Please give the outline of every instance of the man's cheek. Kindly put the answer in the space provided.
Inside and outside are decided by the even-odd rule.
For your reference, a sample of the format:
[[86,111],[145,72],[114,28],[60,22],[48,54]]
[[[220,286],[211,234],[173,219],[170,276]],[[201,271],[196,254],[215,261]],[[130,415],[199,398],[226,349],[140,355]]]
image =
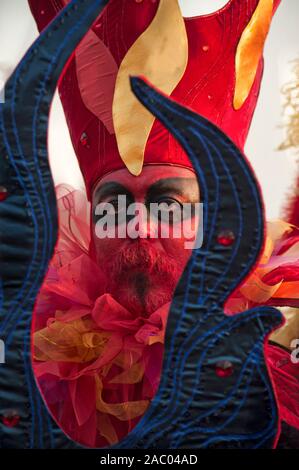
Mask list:
[[198,234],[199,226],[199,217],[197,216],[182,221],[169,227],[169,236],[164,238],[169,239],[174,248],[179,250],[180,254],[185,258],[188,258],[191,254],[193,248],[196,248],[196,242]]
[[97,261],[99,262],[104,261],[111,258],[111,256],[117,252],[121,247],[124,242],[124,240],[116,238],[105,238],[99,239],[94,233],[94,243]]
[[192,250],[186,248],[185,245],[185,241],[186,241],[184,237],[177,238],[169,237],[171,238],[161,240],[164,249],[166,253],[170,256],[174,257],[178,262],[179,267],[183,269],[187,263],[191,255],[192,251]]
[[185,249],[191,253],[193,249],[201,247],[202,241],[202,234],[203,236],[202,227],[202,223],[203,219],[202,214],[202,205],[198,204],[195,211],[195,215],[191,217],[188,217],[182,221],[181,227],[181,231],[182,235],[181,237],[184,241],[184,245]]

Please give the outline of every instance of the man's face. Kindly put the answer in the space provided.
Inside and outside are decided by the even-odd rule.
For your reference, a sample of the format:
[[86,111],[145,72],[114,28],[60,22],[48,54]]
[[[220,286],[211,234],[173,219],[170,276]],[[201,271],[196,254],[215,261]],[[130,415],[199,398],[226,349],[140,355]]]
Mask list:
[[[166,165],[150,165],[144,167],[141,175],[137,177],[130,174],[127,169],[118,170],[107,175],[100,180],[93,193],[92,206],[92,241],[97,263],[105,273],[108,283],[108,290],[118,302],[136,315],[148,316],[158,308],[171,300],[175,288],[190,256],[198,225],[198,217],[196,206],[200,199],[199,190],[195,173],[189,169]],[[105,213],[97,209],[107,202],[115,215],[113,226],[109,233],[109,237],[99,238],[99,224],[103,225]],[[192,226],[193,231],[193,244],[190,238],[189,230]],[[160,208],[158,214],[153,208]],[[131,208],[128,215],[127,207]]]

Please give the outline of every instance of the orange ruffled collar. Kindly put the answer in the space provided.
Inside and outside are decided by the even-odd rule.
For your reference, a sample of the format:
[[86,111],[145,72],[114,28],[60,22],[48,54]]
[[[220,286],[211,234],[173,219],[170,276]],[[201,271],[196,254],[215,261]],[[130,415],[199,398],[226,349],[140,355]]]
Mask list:
[[[156,392],[159,383],[163,354],[163,346],[166,323],[170,304],[166,304],[148,317],[135,317],[108,294],[102,294],[93,302],[85,295],[80,296],[80,287],[73,279],[76,295],[71,295],[69,275],[64,280],[60,272],[55,282],[52,277],[41,292],[37,308],[41,315],[52,310],[55,315],[47,316],[45,328],[35,328],[33,343],[34,371],[42,392],[54,416],[65,431],[74,438],[70,425],[76,429],[77,440],[86,445],[111,445],[119,441],[142,416],[149,405]],[[86,429],[92,417],[101,424],[96,427],[96,435]],[[61,309],[65,300],[64,291],[73,301],[73,305],[68,302],[69,308],[65,310]],[[62,406],[69,409],[67,419],[62,422],[58,419],[62,412]],[[89,276],[95,278],[96,272],[91,271],[92,262],[86,258]]]

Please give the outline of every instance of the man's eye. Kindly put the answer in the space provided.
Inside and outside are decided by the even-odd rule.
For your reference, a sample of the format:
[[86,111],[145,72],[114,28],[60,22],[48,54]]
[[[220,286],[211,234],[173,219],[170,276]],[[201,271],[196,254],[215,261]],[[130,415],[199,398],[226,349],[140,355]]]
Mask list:
[[126,221],[126,216],[127,208],[130,203],[130,201],[126,195],[116,195],[118,196],[108,198],[98,203],[95,209],[94,216],[94,221],[95,223],[99,220],[105,217],[105,219],[110,221],[111,225],[113,223],[117,225]]
[[183,209],[183,205],[179,201],[174,198],[167,197],[169,198],[161,198],[158,202],[157,200],[158,208],[158,219],[163,222],[172,222],[172,223],[183,220],[182,219]]
[[167,208],[171,207],[172,208],[182,209],[183,206],[182,205],[177,199],[168,197],[166,198],[162,198],[157,201],[159,205],[160,204],[163,205]]
[[120,213],[118,212],[122,211],[126,210],[126,204],[121,204],[119,200],[117,199],[113,199],[106,202],[112,206],[115,212],[116,213]]

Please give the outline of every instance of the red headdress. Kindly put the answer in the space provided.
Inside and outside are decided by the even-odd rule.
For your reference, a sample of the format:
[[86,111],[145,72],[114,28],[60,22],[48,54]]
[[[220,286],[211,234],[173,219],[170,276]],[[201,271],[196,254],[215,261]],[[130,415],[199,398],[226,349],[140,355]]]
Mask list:
[[[86,185],[89,198],[94,185],[103,175],[126,166],[135,175],[139,175],[143,164],[171,164],[193,168],[188,157],[168,132],[144,110],[130,91],[128,74],[142,73],[156,86],[179,102],[204,116],[223,129],[238,146],[243,149],[257,100],[263,69],[262,51],[273,14],[281,0],[230,0],[225,7],[212,14],[181,19],[177,0],[110,0],[108,6],[78,47],[61,80],[59,90],[74,147]],[[68,0],[28,0],[40,31],[44,28],[68,2]]]

